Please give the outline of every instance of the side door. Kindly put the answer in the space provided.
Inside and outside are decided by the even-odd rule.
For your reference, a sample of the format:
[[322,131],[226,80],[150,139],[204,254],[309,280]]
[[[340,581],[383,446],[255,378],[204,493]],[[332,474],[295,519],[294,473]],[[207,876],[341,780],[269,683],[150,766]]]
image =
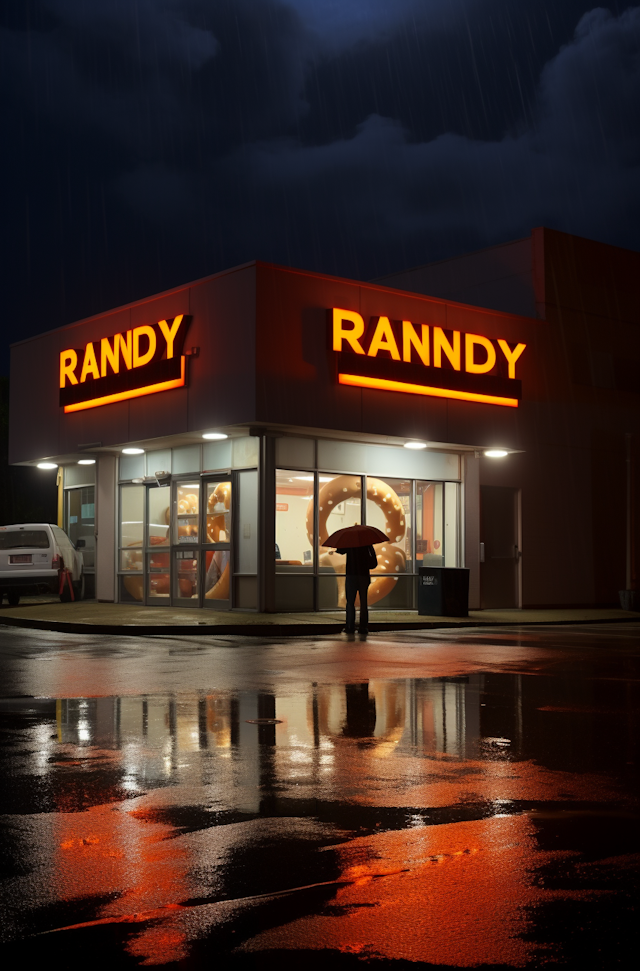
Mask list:
[[201,560],[202,582],[202,605],[211,609],[228,610],[232,605],[231,583],[233,567],[232,556],[233,552],[232,543],[234,523],[233,504],[234,490],[232,474],[208,476],[203,479],[202,553]]
[[520,586],[519,580],[520,560],[519,535],[519,499],[518,490],[510,487],[481,486],[480,540],[483,545],[484,557],[480,565],[481,593],[481,608],[507,608],[519,606]]

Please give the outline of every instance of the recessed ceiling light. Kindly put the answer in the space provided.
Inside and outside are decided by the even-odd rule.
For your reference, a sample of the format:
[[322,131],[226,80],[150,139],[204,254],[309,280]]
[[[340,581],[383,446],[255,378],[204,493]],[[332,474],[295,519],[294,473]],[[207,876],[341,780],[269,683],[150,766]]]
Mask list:
[[83,459],[78,461],[79,466],[80,465],[91,465],[96,464],[96,460],[94,459]]
[[410,449],[419,450],[427,448],[427,444],[423,442],[417,441],[409,441],[404,444],[404,447]]
[[484,456],[491,458],[501,458],[505,457],[509,454],[507,450],[501,449],[491,449],[484,451]]
[[203,434],[203,439],[212,440],[223,440],[228,438],[228,435],[224,433],[212,432]]
[[133,455],[144,454],[144,449],[140,448],[132,447],[122,448],[122,453],[128,455]]
[[45,470],[52,470],[58,468],[58,466],[56,463],[48,462],[41,462],[37,464],[37,468]]

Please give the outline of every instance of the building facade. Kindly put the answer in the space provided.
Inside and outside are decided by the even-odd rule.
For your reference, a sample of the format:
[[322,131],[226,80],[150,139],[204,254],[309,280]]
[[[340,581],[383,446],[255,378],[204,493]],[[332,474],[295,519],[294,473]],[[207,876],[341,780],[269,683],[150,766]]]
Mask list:
[[[470,569],[470,607],[614,604],[619,591],[635,587],[638,521],[634,477],[638,451],[640,336],[640,255],[541,228],[526,239],[368,284],[254,262],[16,344],[12,347],[10,462],[56,466],[58,479],[60,520],[73,539],[86,538],[86,569],[94,569],[98,600],[218,609],[293,610],[335,609],[344,603],[343,559],[322,544],[332,530],[364,520],[380,527],[390,539],[380,546],[371,597],[374,609],[414,609],[418,574],[420,566],[464,566]],[[39,389],[27,399],[20,391],[28,385]]]

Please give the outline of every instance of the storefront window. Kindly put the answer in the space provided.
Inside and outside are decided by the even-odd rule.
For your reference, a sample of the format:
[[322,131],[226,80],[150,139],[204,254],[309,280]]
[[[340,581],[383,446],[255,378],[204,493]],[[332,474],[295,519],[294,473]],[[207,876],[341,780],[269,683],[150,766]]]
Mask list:
[[276,546],[275,550],[276,568],[277,573],[310,572],[313,568],[314,500],[314,477],[312,473],[296,471],[276,470]]
[[443,501],[443,483],[419,481],[416,484],[416,558],[418,567],[423,566],[444,566],[443,533],[444,506]]
[[230,543],[232,534],[231,513],[232,486],[231,481],[215,481],[206,483],[206,535],[205,542],[210,544],[225,543]]
[[120,493],[120,547],[142,546],[143,532],[144,487],[140,485],[122,485]]
[[374,546],[378,564],[372,574],[372,581],[368,600],[371,605],[379,603],[383,606],[397,608],[409,608],[411,604],[411,590],[407,582],[400,582],[401,577],[413,572],[411,527],[412,481],[392,478],[383,479],[367,476],[366,523],[375,526],[388,537],[388,541]]
[[71,541],[76,546],[78,539],[83,539],[86,545],[82,548],[84,568],[85,572],[93,573],[95,566],[95,485],[66,490],[66,530]]
[[147,546],[154,547],[160,545],[169,546],[170,506],[170,486],[162,486],[155,488],[149,488],[148,493],[148,522],[147,531],[148,535]]
[[200,494],[200,482],[189,482],[176,484],[176,500],[177,512],[175,528],[175,541],[178,545],[197,543],[199,531]]
[[326,476],[322,475],[319,478],[318,505],[319,535],[319,572],[333,572],[344,575],[346,564],[346,556],[339,555],[323,545],[324,541],[333,533],[341,528],[362,522],[362,477],[353,475]]
[[120,510],[119,533],[120,537],[119,570],[129,575],[120,578],[120,600],[124,602],[142,602],[144,595],[143,561],[143,528],[145,487],[141,485],[123,485],[120,489]]

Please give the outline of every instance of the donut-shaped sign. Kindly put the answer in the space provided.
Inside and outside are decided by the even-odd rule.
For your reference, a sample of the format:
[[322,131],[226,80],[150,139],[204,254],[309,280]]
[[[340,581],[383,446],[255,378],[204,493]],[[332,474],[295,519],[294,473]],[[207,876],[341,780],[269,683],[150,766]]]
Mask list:
[[[379,544],[375,547],[378,565],[372,572],[372,580],[368,595],[368,604],[376,603],[389,594],[395,585],[398,575],[405,572],[405,555],[399,547],[390,545],[401,542],[406,533],[406,522],[404,509],[395,491],[385,481],[368,476],[366,494],[385,514],[385,524],[383,530],[389,538],[389,544]],[[318,494],[319,544],[321,548],[329,534],[327,523],[328,517],[338,504],[348,499],[361,496],[361,476],[341,475],[323,485]],[[313,499],[307,507],[306,525],[309,541],[313,544],[313,522],[314,516]],[[338,604],[343,607],[346,602],[344,591],[344,578],[338,576]],[[333,566],[331,554],[320,554],[321,566]]]

